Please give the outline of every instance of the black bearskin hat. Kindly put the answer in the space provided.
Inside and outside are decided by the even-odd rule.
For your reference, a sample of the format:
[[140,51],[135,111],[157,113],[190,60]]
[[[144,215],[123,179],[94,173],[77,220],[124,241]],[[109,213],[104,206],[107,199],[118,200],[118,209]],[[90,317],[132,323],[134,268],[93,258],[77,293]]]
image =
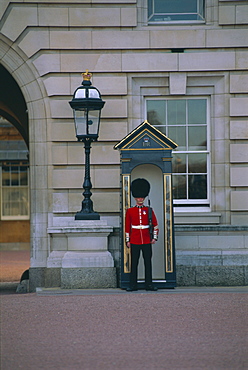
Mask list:
[[148,196],[150,190],[150,186],[149,182],[145,179],[141,178],[136,178],[138,179],[133,180],[131,184],[131,192],[133,197],[136,198],[144,198]]

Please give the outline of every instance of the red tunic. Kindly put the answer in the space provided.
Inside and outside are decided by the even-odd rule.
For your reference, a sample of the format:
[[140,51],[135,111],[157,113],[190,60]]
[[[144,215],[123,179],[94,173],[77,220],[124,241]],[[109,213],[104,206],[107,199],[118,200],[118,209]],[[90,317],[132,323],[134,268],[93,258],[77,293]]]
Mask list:
[[[129,208],[126,213],[125,222],[125,230],[126,242],[130,242],[132,244],[151,244],[151,239],[149,229],[149,224],[148,207],[144,206],[138,207],[140,206],[134,206],[136,207]],[[158,223],[154,212],[152,210],[152,224],[154,228],[153,234],[153,238],[157,240],[158,234]]]

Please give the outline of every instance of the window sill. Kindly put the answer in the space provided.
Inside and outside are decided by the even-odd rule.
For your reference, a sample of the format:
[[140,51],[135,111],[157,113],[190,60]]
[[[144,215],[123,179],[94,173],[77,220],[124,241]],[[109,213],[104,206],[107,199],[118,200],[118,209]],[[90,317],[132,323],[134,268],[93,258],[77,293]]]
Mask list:
[[215,224],[215,225],[220,223],[221,213],[209,212],[175,212],[174,215],[174,221],[175,225],[196,225],[203,224],[201,225],[211,224]]
[[198,25],[206,24],[206,21],[204,20],[202,21],[166,21],[148,22],[147,25],[150,26],[156,26],[156,25],[160,26],[177,25],[195,25],[200,24]]
[[15,221],[26,220],[30,220],[30,216],[2,216],[0,220],[3,221]]

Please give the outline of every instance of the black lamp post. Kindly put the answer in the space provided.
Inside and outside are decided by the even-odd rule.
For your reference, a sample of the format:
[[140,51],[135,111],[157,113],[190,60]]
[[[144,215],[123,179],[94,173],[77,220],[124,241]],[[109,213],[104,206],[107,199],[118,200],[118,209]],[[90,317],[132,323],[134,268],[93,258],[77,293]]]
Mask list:
[[93,203],[90,198],[92,194],[91,191],[92,186],[90,176],[90,156],[91,142],[97,141],[99,135],[99,131],[101,110],[105,103],[101,98],[101,94],[97,88],[93,87],[90,80],[92,75],[87,69],[86,72],[82,74],[83,78],[82,85],[75,90],[73,98],[69,103],[74,113],[74,119],[76,135],[77,139],[84,142],[85,154],[85,176],[83,186],[84,190],[83,194],[84,198],[81,211],[77,212],[75,216],[75,220],[100,220],[100,215],[93,210]]

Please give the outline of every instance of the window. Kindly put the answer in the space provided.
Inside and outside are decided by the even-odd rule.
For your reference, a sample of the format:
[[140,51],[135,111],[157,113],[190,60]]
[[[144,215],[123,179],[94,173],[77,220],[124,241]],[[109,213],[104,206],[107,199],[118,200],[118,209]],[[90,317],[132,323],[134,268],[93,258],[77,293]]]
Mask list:
[[6,220],[29,219],[29,201],[28,166],[28,162],[17,162],[3,162],[1,167],[1,219]]
[[173,176],[173,194],[175,206],[209,206],[209,156],[208,123],[207,105],[208,101],[206,98],[192,99],[187,99],[149,100],[147,100],[147,120],[171,139],[178,144],[178,148],[173,152],[172,168]]
[[184,22],[182,23],[189,22],[189,23],[196,22],[204,22],[204,0],[148,0],[148,23],[161,23]]

